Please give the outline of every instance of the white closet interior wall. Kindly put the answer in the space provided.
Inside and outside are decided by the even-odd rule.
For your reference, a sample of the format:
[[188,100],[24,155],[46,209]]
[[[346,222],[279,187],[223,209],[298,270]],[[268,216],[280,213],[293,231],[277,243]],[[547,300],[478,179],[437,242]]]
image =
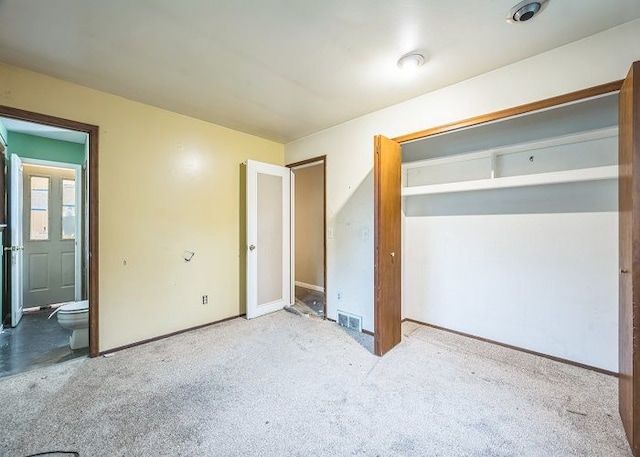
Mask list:
[[[403,199],[403,263],[403,317],[408,318],[615,372],[618,368],[618,251],[616,99],[615,94],[592,105],[600,110],[606,104],[599,123],[577,121],[590,129],[582,132],[558,132],[520,143],[496,139],[499,147],[474,150],[473,144],[458,148],[465,153],[460,155],[439,145],[465,142],[452,137],[451,142],[422,140],[422,145],[409,143],[402,154],[414,160],[405,164],[403,193],[415,193]],[[488,129],[497,134],[502,128],[509,137],[509,122],[495,126]],[[420,147],[429,160],[416,167]],[[491,188],[504,177],[510,177],[505,188]],[[574,130],[571,119],[567,118],[568,130]],[[558,176],[556,180],[544,180],[549,176]],[[549,112],[552,119],[559,112]]]

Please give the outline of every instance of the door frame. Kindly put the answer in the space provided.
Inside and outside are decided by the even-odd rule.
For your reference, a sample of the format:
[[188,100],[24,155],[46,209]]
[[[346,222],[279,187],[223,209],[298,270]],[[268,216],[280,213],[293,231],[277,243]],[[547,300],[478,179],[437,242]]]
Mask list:
[[[323,205],[322,209],[323,213],[323,268],[324,290],[325,299],[323,309],[324,314],[323,319],[327,319],[328,292],[327,275],[327,183],[327,156],[323,155],[285,165],[294,172],[296,168],[308,166],[317,163],[322,163],[323,167]],[[292,293],[292,302],[295,302],[295,216],[294,211],[296,199],[292,198],[292,216],[291,223],[292,227],[291,248],[291,271]],[[292,180],[292,196],[295,196],[295,180]]]
[[6,106],[0,104],[0,117],[3,117],[83,132],[88,135],[88,182],[89,194],[87,211],[89,216],[88,233],[89,237],[88,250],[88,258],[89,280],[88,288],[89,310],[89,357],[95,357],[99,355],[99,206],[99,166],[99,126],[90,124]]
[[[75,193],[75,200],[76,208],[81,208],[83,203],[82,198],[82,166],[78,164],[38,159],[27,158],[20,155],[23,165],[29,165],[43,167],[60,168],[74,171],[76,184]],[[82,227],[82,216],[83,212],[76,210],[75,239],[76,245],[74,255],[75,260],[74,275],[75,280],[74,291],[74,300],[77,301],[81,300],[82,288],[82,256],[83,248],[82,244],[84,241]],[[12,201],[13,196],[9,196],[9,200]],[[24,189],[22,191],[24,195]],[[25,223],[23,218],[23,224]]]

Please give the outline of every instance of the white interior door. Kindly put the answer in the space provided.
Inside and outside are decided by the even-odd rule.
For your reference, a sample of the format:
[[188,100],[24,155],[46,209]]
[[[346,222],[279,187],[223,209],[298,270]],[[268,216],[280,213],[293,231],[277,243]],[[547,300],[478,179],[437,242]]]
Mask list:
[[10,214],[11,218],[10,225],[11,247],[11,327],[17,326],[22,316],[23,302],[23,277],[22,273],[23,269],[23,226],[22,222],[23,206],[23,168],[22,161],[19,156],[12,154],[10,161]]
[[291,266],[290,262],[291,238],[291,172],[289,168],[247,160],[247,252],[247,318],[253,318],[281,309],[291,301]]

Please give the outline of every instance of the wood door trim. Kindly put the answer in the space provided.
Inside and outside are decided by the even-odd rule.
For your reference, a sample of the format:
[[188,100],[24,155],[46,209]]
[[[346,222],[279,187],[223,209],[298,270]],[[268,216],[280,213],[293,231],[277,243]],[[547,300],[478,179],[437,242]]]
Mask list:
[[614,92],[619,91],[622,86],[623,80],[619,80],[608,83],[577,91],[534,102],[465,119],[393,138],[394,141],[401,143],[415,140],[468,127],[476,126],[481,124],[552,107]]
[[[323,259],[324,265],[323,269],[324,279],[324,291],[323,319],[327,319],[327,293],[328,289],[327,284],[327,207],[327,155],[323,155],[286,165],[288,168],[292,169],[317,162],[322,162],[323,166]],[[293,267],[294,274],[293,275],[295,280],[295,264]]]
[[326,163],[326,155],[321,155],[323,156],[319,156],[312,158],[303,160],[286,165],[286,167],[291,169],[310,164],[323,161]]
[[99,355],[99,240],[99,215],[98,206],[99,176],[98,169],[99,127],[95,125],[24,110],[7,106],[0,105],[0,117],[4,117],[47,125],[72,130],[88,133],[89,157],[89,168],[88,172],[89,186],[89,228],[89,304],[89,357],[95,357]]

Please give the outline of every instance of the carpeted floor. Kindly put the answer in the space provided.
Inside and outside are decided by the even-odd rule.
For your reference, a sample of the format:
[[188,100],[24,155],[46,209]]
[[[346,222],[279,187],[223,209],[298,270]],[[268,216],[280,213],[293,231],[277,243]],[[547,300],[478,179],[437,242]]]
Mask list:
[[305,318],[283,311],[252,320],[238,319],[119,352],[108,358],[79,359],[0,379],[0,424],[0,456],[19,456],[53,450],[78,451],[82,457],[105,456],[483,456],[491,457],[522,456],[631,456],[617,412],[617,380],[611,377],[414,324],[403,324],[403,343],[381,359],[371,354],[353,335],[331,322]]

